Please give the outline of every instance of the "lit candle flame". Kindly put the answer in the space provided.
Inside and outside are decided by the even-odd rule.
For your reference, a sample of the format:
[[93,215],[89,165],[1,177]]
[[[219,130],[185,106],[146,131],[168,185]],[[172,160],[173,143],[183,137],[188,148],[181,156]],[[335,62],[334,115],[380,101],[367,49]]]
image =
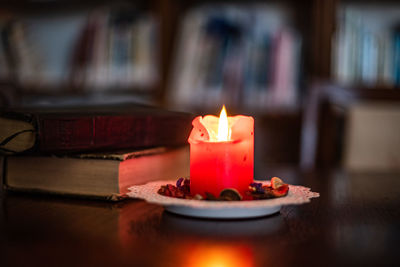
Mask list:
[[228,120],[226,110],[224,104],[223,107],[220,113],[218,129],[217,140],[220,141],[228,141],[230,138],[230,132],[228,124]]

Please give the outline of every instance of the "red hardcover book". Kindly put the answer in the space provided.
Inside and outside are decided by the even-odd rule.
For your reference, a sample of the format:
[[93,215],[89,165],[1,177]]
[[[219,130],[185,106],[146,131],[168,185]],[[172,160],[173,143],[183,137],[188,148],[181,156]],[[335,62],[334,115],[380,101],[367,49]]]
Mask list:
[[125,105],[45,108],[25,108],[4,110],[0,112],[0,152],[11,153],[17,153],[27,151],[57,154],[91,152],[102,152],[124,150],[133,150],[158,146],[174,146],[188,143],[187,139],[191,129],[191,122],[194,117],[190,114],[165,110],[148,106],[132,104]]

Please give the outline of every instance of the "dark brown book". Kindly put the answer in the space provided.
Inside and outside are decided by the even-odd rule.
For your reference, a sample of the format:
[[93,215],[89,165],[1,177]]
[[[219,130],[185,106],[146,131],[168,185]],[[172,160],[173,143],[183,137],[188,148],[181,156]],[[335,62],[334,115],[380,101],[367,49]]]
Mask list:
[[131,104],[119,105],[100,106],[44,108],[17,108],[0,111],[0,153],[17,153],[26,151],[57,154],[91,152],[101,152],[125,150],[136,150],[150,147],[167,146],[174,146],[186,144],[191,128],[192,114],[170,111],[143,105]]
[[79,196],[85,198],[99,198],[109,200],[119,200],[124,198],[130,186],[156,180],[175,180],[181,177],[189,177],[189,151],[188,146],[177,148],[155,148],[128,153],[98,154],[83,154],[71,156],[32,156],[20,155],[8,156],[5,161],[4,170],[4,185],[7,190],[44,193]]

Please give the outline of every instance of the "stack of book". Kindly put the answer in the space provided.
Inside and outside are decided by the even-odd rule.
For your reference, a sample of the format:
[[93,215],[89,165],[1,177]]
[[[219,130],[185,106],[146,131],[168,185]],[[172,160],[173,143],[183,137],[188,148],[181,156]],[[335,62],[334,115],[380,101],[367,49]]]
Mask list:
[[2,110],[0,114],[0,153],[7,155],[4,164],[4,185],[7,189],[21,191],[57,193],[61,194],[117,200],[123,198],[129,186],[154,180],[171,179],[189,176],[189,153],[186,144],[191,127],[192,115],[178,112],[167,111],[145,106],[132,105],[128,106],[87,107],[83,108],[39,108]]
[[54,93],[61,88],[83,89],[87,91],[122,90],[132,89],[139,90],[148,90],[153,88],[158,79],[157,21],[150,13],[138,13],[130,4],[126,6],[109,6],[99,7],[92,10],[80,9],[82,10],[44,14],[8,14],[2,18],[0,13],[0,78],[12,75],[11,79],[16,79],[24,88],[29,89],[42,93],[50,90]]
[[386,87],[400,87],[400,7],[397,5],[387,5],[383,6],[367,5],[362,6],[354,5],[345,5],[339,11],[339,26],[335,37],[333,41],[334,48],[333,61],[333,68],[336,78],[341,84],[348,85],[360,84],[369,87],[379,86]]
[[178,49],[174,75],[172,81],[170,101],[173,105],[186,109],[202,107],[215,108],[224,103],[232,107],[242,108],[247,110],[290,109],[296,107],[298,98],[301,38],[291,25],[289,13],[283,6],[257,5],[240,6],[236,5],[207,5],[190,11],[185,17]]

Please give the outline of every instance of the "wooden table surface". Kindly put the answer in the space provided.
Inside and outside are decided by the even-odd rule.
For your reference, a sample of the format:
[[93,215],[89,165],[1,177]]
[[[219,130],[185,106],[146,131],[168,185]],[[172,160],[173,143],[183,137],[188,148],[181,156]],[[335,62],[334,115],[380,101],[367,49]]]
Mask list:
[[104,202],[15,194],[2,194],[0,220],[1,266],[116,266],[126,265],[135,266],[339,266],[352,264],[363,265],[397,264],[400,259],[400,176],[395,174],[350,174],[339,171],[333,172],[303,173],[282,169],[270,175],[279,175],[289,183],[307,186],[320,193],[320,197],[305,205],[284,207],[279,214],[263,218],[244,220],[201,220],[174,215],[164,211],[162,207],[135,200],[114,204]]

